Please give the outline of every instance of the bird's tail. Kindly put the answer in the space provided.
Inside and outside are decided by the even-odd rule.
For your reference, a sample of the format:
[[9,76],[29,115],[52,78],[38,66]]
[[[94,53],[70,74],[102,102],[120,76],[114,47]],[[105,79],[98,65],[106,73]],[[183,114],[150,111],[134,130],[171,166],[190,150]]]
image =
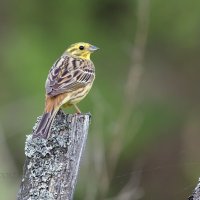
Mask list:
[[38,126],[35,132],[34,132],[32,137],[34,138],[38,137],[43,138],[45,139],[49,137],[51,126],[58,111],[58,109],[56,109],[49,112],[45,112],[42,116],[41,121],[40,121]]

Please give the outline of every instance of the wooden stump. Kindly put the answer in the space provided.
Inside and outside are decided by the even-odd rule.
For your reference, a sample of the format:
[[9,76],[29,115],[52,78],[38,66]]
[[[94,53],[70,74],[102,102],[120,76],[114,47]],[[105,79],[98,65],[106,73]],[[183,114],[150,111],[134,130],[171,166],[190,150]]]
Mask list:
[[[73,115],[69,114],[65,114],[60,110],[57,115],[51,128],[51,135],[47,140],[42,138],[36,138],[32,139],[32,135],[28,135],[26,140],[25,149],[26,160],[24,166],[23,175],[21,184],[19,192],[17,198],[19,200],[52,200],[56,199],[61,200],[72,200],[74,192],[78,174],[81,157],[83,153],[87,138],[88,131],[90,120],[90,114],[75,114]],[[41,117],[39,117],[32,131],[34,131]]]

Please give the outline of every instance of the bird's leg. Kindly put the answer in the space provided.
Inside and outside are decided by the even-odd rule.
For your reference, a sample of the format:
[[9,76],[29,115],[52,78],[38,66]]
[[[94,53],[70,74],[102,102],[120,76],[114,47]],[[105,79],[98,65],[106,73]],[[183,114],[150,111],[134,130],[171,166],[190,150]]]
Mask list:
[[75,104],[73,104],[75,108],[77,113],[80,114],[81,112],[77,105]]

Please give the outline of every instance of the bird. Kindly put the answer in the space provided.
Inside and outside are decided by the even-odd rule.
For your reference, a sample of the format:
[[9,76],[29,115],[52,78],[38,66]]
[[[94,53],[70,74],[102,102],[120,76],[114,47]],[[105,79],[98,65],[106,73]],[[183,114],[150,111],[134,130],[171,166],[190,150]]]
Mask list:
[[33,134],[32,138],[36,138],[38,137],[46,139],[49,138],[50,134],[51,126],[57,113],[62,106],[67,107],[74,106],[74,107],[79,115],[81,112],[77,105],[89,92],[93,84],[95,77],[95,67],[93,63],[90,58],[91,54],[92,53],[99,49],[99,48],[95,46],[88,43],[83,42],[80,42],[70,45],[63,54],[56,61],[51,68],[48,74],[45,85],[45,89],[46,93],[45,97],[45,107],[44,112],[38,125],[36,129]]

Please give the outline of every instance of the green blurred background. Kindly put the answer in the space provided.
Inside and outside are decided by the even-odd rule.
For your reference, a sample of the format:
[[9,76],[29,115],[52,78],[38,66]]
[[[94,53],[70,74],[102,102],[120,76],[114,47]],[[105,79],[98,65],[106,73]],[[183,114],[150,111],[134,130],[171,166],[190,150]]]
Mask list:
[[[15,198],[20,182],[24,160],[24,144],[27,134],[30,134],[37,116],[42,114],[44,106],[44,84],[49,70],[53,63],[70,44],[81,41],[88,42],[101,48],[91,57],[96,67],[96,78],[94,86],[86,99],[79,104],[82,112],[92,112],[92,120],[85,154],[83,159],[74,200],[169,200],[186,199],[191,193],[195,186],[200,174],[200,159],[199,155],[200,145],[200,95],[199,91],[200,79],[200,0],[167,1],[155,0],[121,0],[49,1],[33,0],[11,1],[1,0],[0,5],[0,135],[0,199],[10,200]],[[64,112],[74,112],[70,109]]]

